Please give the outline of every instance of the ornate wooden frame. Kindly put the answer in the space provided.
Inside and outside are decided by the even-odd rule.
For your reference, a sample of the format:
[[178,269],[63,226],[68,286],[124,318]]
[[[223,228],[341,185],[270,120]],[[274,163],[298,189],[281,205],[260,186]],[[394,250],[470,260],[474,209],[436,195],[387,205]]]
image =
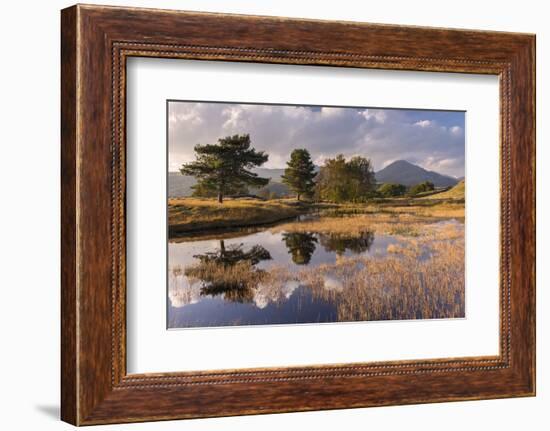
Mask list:
[[[62,65],[61,119],[62,123],[62,376],[61,419],[76,425],[375,406],[535,395],[535,35],[262,17],[78,5],[63,10],[61,31]],[[127,375],[125,364],[125,68],[128,56],[136,56],[389,69],[493,74],[500,76],[501,136],[501,341],[499,356],[301,367]]]

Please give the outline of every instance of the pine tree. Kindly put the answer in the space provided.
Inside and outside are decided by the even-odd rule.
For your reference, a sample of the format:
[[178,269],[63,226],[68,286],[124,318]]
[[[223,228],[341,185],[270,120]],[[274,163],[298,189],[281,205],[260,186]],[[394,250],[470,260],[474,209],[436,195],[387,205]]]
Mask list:
[[217,144],[196,145],[194,149],[196,156],[195,161],[182,165],[180,172],[184,175],[192,175],[199,181],[194,188],[196,194],[207,195],[217,194],[219,204],[223,202],[223,196],[243,189],[249,186],[261,187],[267,185],[270,179],[260,177],[248,169],[260,166],[268,160],[268,155],[251,147],[250,135],[246,134],[230,136],[219,139]]
[[283,233],[282,238],[288,250],[292,257],[293,262],[298,265],[308,265],[312,256],[316,249],[317,239],[314,234],[306,232],[300,232],[292,233]]
[[296,149],[292,151],[290,159],[287,163],[287,167],[282,178],[282,182],[288,185],[291,190],[297,195],[297,200],[300,200],[300,196],[303,195],[307,197],[312,197],[315,185],[314,180],[316,175],[315,170],[315,166],[311,160],[310,153],[305,149]]

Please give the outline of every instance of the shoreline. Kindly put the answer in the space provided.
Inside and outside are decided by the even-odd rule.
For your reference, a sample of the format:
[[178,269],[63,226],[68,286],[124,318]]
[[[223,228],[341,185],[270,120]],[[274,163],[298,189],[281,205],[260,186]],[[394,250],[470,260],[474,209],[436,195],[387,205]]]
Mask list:
[[168,225],[167,232],[169,241],[212,235],[229,234],[236,230],[248,228],[253,230],[273,226],[281,223],[294,221],[301,216],[318,212],[322,215],[329,217],[360,215],[401,215],[408,214],[427,218],[435,221],[450,218],[464,219],[464,200],[457,200],[427,201],[423,199],[413,200],[406,199],[372,203],[356,204],[342,204],[294,201],[284,199],[268,201],[242,200],[229,200],[220,205],[213,200],[189,198],[170,199],[168,203]]

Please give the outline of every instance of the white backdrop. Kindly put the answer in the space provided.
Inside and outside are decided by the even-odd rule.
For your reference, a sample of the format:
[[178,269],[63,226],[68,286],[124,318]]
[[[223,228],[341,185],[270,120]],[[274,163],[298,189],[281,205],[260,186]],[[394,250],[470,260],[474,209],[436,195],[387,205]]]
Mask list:
[[[494,222],[499,218],[499,77],[486,75],[366,70],[361,69],[192,61],[168,59],[128,59],[127,160],[128,189],[127,200],[128,372],[132,373],[339,363],[474,356],[498,355],[499,308],[499,224]],[[410,321],[356,322],[326,325],[276,325],[175,330],[166,331],[166,159],[166,99],[211,100],[405,108],[461,110],[466,112],[466,177],[468,183],[466,197],[466,317],[462,319],[439,319]]]
[[[72,428],[57,420],[59,405],[59,81],[59,9],[72,4],[67,1],[52,0],[47,2],[32,1],[4,3],[0,18],[3,54],[0,84],[2,115],[1,139],[3,152],[0,180],[2,195],[0,234],[1,267],[0,282],[4,296],[0,314],[3,341],[0,365],[3,372],[0,393],[3,406],[0,425],[4,429],[14,430],[23,429],[58,430]],[[544,291],[550,281],[550,272],[544,264],[550,260],[550,230],[542,220],[550,220],[550,170],[541,168],[550,163],[549,135],[550,127],[545,119],[550,118],[549,86],[550,82],[550,34],[544,2],[534,0],[481,2],[477,0],[465,0],[454,4],[438,1],[408,1],[362,2],[347,0],[318,2],[290,0],[184,0],[178,1],[158,0],[102,1],[100,3],[180,9],[365,21],[387,23],[532,32],[537,33],[538,186],[538,330],[538,397],[530,398],[276,415],[99,427],[94,429],[201,430],[314,429],[318,430],[353,429],[461,430],[488,427],[501,430],[546,429],[550,420],[548,408],[550,401],[549,344],[549,296]]]

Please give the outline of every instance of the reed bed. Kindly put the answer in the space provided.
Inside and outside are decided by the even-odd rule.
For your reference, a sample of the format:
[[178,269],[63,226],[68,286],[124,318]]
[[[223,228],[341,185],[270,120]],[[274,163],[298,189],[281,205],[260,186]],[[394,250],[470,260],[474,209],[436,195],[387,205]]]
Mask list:
[[[207,294],[223,294],[226,300],[255,303],[260,309],[271,303],[277,304],[289,297],[299,287],[305,287],[313,298],[336,304],[338,321],[359,321],[449,318],[465,317],[464,244],[464,226],[459,224],[424,224],[412,222],[419,235],[414,236],[406,235],[401,236],[398,243],[389,245],[385,254],[370,256],[337,257],[336,263],[305,267],[296,272],[282,266],[275,266],[265,270],[258,270],[248,262],[240,262],[233,266],[221,265],[215,262],[199,263],[184,270],[173,269],[173,277],[187,276],[190,285],[208,287]],[[340,219],[285,224],[285,229],[301,229],[319,232],[341,232],[347,235],[365,229],[364,220],[359,216],[344,225]],[[377,231],[388,232],[388,225],[394,226],[404,221],[390,222],[385,216],[375,224]]]
[[303,233],[312,232],[344,236],[358,236],[367,231],[382,234],[400,236],[420,236],[432,232],[431,223],[438,220],[427,219],[424,217],[407,213],[378,213],[376,214],[359,215],[350,217],[323,217],[319,219],[308,221],[292,222],[281,224],[271,229],[272,232],[299,232]]

